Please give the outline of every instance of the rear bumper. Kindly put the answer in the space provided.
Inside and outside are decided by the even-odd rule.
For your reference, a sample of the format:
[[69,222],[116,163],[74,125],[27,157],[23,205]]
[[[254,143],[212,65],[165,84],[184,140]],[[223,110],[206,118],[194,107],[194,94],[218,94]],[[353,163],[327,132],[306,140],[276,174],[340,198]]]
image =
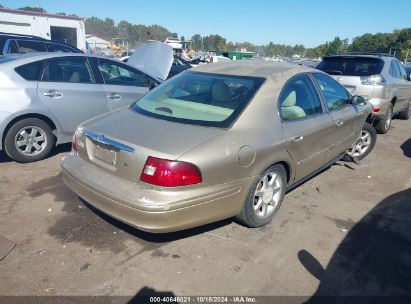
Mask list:
[[162,233],[181,230],[213,222],[234,216],[240,213],[254,178],[248,178],[221,185],[194,189],[186,188],[169,190],[165,189],[147,189],[144,183],[132,183],[109,174],[70,153],[65,156],[61,162],[64,183],[74,192],[94,207],[119,220],[145,231]]
[[373,106],[374,109],[379,109],[379,112],[373,112],[375,119],[381,119],[386,115],[391,104],[391,99],[376,98],[372,98],[368,100]]

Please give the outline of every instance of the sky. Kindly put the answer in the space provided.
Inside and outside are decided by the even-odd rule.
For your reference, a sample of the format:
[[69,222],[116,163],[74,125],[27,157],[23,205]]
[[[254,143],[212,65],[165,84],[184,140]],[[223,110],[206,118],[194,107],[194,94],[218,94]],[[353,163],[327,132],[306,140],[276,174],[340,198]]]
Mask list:
[[303,44],[307,47],[315,47],[338,36],[342,39],[351,39],[366,33],[391,32],[396,29],[411,27],[411,0],[376,1],[372,0],[346,0],[342,1],[322,0],[285,0],[281,1],[271,0],[205,0],[201,1],[173,0],[118,0],[114,1],[100,0],[0,0],[0,4],[6,7],[16,8],[28,5],[33,6],[39,5],[50,13],[63,12],[84,17],[112,18],[117,22],[125,20],[131,23],[149,25],[158,24],[188,39],[197,33],[201,35],[218,34],[230,41],[237,42],[247,41],[257,45],[267,44],[270,42],[290,45]]

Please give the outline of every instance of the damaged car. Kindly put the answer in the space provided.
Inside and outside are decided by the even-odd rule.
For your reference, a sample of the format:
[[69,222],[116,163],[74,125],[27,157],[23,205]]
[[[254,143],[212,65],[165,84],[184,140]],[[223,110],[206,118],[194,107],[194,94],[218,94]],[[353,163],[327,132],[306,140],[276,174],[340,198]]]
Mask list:
[[153,232],[167,232],[181,230],[236,216],[241,222],[250,227],[258,227],[269,223],[279,210],[286,192],[346,155],[347,151],[359,153],[363,157],[371,151],[376,139],[375,130],[367,123],[372,115],[372,106],[361,97],[351,96],[345,88],[325,73],[310,68],[280,63],[243,61],[200,66],[184,72],[161,84],[130,107],[103,115],[79,126],[73,138],[72,152],[65,155],[61,162],[64,181],[68,187],[88,203],[115,218],[143,230]]
[[1,137],[0,150],[4,150],[11,159],[20,162],[31,162],[40,160],[47,156],[54,146],[70,142],[74,132],[79,124],[91,118],[120,108],[129,106],[167,78],[173,59],[172,48],[160,42],[153,42],[138,49],[130,58],[128,64],[102,57],[81,54],[59,53],[33,53],[29,55],[7,56],[0,58],[0,133]]

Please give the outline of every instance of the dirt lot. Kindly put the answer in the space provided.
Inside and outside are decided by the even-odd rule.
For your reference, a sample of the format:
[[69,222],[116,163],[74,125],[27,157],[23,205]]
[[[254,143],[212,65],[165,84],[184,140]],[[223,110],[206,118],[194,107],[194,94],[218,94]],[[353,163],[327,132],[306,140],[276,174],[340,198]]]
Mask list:
[[34,164],[19,164],[8,160],[3,156],[0,160],[0,234],[18,244],[0,263],[0,295],[123,295],[132,296],[148,288],[177,295],[257,295],[372,294],[411,294],[411,129],[411,121],[394,120],[392,129],[388,135],[380,136],[373,153],[358,166],[352,163],[348,169],[342,162],[325,171],[288,194],[275,220],[268,226],[258,229],[248,229],[231,220],[224,221],[183,232],[164,235],[148,234],[129,227],[85,205],[63,184],[60,172],[59,161],[69,147],[63,147],[50,158]]

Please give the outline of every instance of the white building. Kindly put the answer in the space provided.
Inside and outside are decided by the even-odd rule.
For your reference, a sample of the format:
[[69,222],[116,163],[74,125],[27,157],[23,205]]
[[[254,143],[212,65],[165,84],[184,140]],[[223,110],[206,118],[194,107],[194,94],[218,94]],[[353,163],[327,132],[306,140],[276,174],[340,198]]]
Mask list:
[[0,8],[0,32],[8,33],[32,35],[41,37],[46,39],[50,39],[62,41],[72,45],[82,50],[85,50],[85,27],[83,18],[53,14],[24,11]]

